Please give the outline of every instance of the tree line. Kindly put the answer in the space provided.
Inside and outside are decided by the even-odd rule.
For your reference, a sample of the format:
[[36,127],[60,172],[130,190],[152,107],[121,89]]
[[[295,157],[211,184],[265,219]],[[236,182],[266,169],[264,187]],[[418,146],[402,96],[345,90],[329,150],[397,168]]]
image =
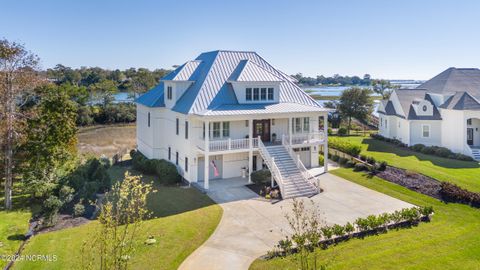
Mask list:
[[329,85],[335,85],[348,86],[352,85],[359,86],[367,86],[371,85],[372,81],[370,74],[366,74],[362,77],[356,76],[343,76],[336,74],[330,77],[326,77],[322,75],[319,75],[314,78],[312,77],[305,77],[301,72],[291,76],[297,80],[300,85],[305,86]]

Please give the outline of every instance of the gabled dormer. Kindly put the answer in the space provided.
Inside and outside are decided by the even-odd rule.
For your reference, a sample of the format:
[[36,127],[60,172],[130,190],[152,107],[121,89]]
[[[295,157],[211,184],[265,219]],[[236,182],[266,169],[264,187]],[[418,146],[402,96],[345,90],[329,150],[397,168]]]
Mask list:
[[433,114],[433,105],[430,101],[423,99],[416,99],[412,102],[412,106],[417,116],[432,116]]
[[174,107],[179,98],[183,95],[188,88],[195,82],[194,75],[196,71],[200,65],[202,61],[196,60],[192,61],[189,61],[184,64],[166,76],[161,80],[164,84],[164,102],[166,107],[170,108]]
[[279,103],[280,91],[280,85],[283,81],[283,79],[270,72],[252,61],[248,60],[241,60],[236,68],[232,73],[228,81],[232,86],[238,101],[241,104],[275,103]]

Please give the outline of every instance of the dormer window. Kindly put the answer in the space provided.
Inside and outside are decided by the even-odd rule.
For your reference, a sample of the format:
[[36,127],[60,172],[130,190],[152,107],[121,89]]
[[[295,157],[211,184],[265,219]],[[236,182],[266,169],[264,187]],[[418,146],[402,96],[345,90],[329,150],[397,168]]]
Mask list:
[[266,100],[267,96],[267,88],[261,88],[261,100]]
[[273,100],[274,98],[274,89],[272,88],[268,88],[268,100]]
[[172,99],[172,86],[167,86],[167,99],[170,100]]
[[246,99],[247,101],[251,101],[252,99],[252,88],[246,88]]
[[259,88],[253,88],[253,100],[258,101],[259,99]]

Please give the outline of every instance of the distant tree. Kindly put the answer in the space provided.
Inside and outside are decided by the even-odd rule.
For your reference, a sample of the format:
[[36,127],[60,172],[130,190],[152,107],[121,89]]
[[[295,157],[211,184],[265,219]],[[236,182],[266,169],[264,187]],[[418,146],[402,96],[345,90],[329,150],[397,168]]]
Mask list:
[[23,45],[5,40],[0,40],[0,133],[1,131],[0,141],[3,153],[5,185],[4,183],[5,195],[4,201],[6,210],[12,209],[12,188],[14,176],[15,161],[14,157],[18,144],[23,133],[22,124],[24,120],[24,115],[22,109],[29,99],[30,93],[35,87],[43,82],[38,75],[38,66],[39,58],[34,54],[26,50]]
[[140,67],[133,77],[131,79],[131,91],[133,95],[135,98],[140,94],[145,92],[156,85],[158,81],[155,77],[155,75],[148,70]]
[[112,81],[106,79],[94,84],[90,87],[90,89],[95,98],[102,100],[102,103],[105,108],[108,104],[109,104],[114,100],[114,96],[113,95],[118,92],[118,88],[116,84]]
[[376,80],[372,80],[372,83],[373,91],[378,94],[382,96],[383,99],[388,99],[390,96],[393,90],[400,88],[400,86],[391,84],[390,81],[386,80],[378,79]]
[[356,88],[352,88],[347,90],[343,91],[338,104],[338,109],[342,118],[348,120],[347,129],[348,134],[350,134],[351,124],[352,117],[362,121],[366,121],[368,117],[371,113],[373,109],[373,101],[371,97],[372,90],[368,89]]

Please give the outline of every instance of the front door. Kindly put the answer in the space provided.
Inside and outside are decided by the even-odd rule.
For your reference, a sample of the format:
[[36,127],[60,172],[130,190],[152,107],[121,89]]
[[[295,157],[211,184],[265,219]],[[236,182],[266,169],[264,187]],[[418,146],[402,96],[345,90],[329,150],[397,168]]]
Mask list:
[[256,138],[259,136],[260,136],[262,141],[265,142],[270,142],[270,119],[265,119],[261,120],[253,120],[253,137]]
[[473,145],[474,143],[474,135],[473,128],[467,128],[467,144],[469,145]]

